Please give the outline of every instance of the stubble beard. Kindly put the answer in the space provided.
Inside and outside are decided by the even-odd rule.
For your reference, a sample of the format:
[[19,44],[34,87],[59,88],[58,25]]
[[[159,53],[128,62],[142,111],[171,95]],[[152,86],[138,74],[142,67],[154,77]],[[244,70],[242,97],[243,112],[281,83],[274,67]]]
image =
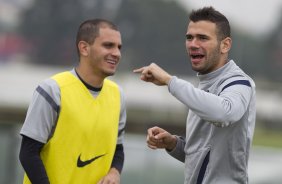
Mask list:
[[213,69],[218,62],[219,62],[220,56],[219,57],[220,50],[219,46],[217,47],[211,52],[209,56],[211,57],[206,57],[206,54],[204,59],[203,61],[199,67],[195,66],[194,67],[192,63],[191,62],[192,69],[197,72],[201,74],[205,74],[209,73],[213,71]]

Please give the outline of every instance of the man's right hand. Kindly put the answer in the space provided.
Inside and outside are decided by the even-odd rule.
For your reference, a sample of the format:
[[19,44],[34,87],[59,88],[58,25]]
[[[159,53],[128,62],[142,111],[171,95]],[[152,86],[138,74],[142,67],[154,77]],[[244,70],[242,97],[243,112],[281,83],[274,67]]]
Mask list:
[[161,128],[157,127],[151,127],[153,128],[149,128],[147,132],[147,144],[149,148],[154,149],[158,149],[164,148],[170,151],[174,149],[177,143],[177,137],[171,134],[165,130]]
[[140,79],[146,82],[151,82],[155,84],[160,86],[167,85],[171,79],[173,77],[164,70],[156,64],[155,63],[151,63],[150,65],[142,67],[143,68],[136,69],[132,72],[136,73],[140,73],[141,74]]

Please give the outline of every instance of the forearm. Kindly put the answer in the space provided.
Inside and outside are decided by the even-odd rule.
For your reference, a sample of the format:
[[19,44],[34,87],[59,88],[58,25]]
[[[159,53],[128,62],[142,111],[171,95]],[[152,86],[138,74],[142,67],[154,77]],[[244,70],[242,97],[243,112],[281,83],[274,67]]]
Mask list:
[[23,136],[21,145],[19,158],[22,165],[28,177],[32,184],[50,184],[45,168],[42,161],[40,157],[40,151],[44,144],[42,143],[32,139],[25,136]]
[[172,150],[166,150],[168,154],[169,154],[176,159],[182,162],[186,161],[185,160],[185,154],[184,150],[185,146],[185,139],[182,137],[177,136],[177,143],[174,149]]
[[111,166],[111,168],[115,168],[120,174],[122,171],[122,170],[124,162],[124,152],[123,145],[121,144],[117,144],[115,152]]
[[121,144],[117,144],[114,156],[111,167],[109,171],[106,176],[100,179],[98,183],[98,184],[107,183],[114,183],[119,184],[120,182],[120,176],[123,166],[124,158],[123,145]]

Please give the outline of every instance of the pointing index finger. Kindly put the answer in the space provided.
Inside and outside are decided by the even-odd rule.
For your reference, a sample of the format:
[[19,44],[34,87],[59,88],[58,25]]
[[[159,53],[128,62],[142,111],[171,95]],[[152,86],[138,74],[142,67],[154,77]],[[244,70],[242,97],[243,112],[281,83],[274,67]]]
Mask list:
[[141,67],[143,68],[135,69],[132,71],[135,73],[142,73],[144,71],[145,67]]

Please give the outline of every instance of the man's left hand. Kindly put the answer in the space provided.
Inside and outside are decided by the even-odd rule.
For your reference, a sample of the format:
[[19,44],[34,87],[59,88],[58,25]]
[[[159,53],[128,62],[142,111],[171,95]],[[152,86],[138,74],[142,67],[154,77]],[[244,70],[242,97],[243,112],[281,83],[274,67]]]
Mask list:
[[114,168],[111,168],[107,175],[101,179],[98,183],[99,184],[120,184],[120,174],[118,170]]

